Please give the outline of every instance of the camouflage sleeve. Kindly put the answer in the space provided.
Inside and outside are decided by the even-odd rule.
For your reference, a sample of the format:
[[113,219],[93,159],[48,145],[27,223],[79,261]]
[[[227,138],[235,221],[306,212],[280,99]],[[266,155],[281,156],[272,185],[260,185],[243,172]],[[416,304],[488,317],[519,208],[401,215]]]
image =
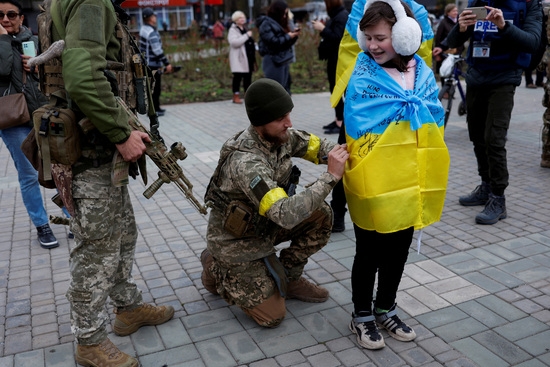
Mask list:
[[[120,142],[129,136],[131,131],[128,122],[128,117],[125,111],[117,104],[109,82],[104,73],[108,59],[115,60],[119,55],[118,39],[116,41],[115,27],[117,21],[113,6],[109,0],[58,0],[52,2],[52,11],[55,27],[60,29],[61,34],[65,33],[65,48],[62,55],[63,69],[63,75],[66,89],[69,95],[79,108],[90,120],[98,130],[114,143]],[[59,31],[54,33],[59,37]],[[61,24],[55,21],[60,20]]]
[[326,139],[321,139],[315,135],[302,130],[293,130],[291,137],[292,141],[291,144],[293,148],[292,156],[301,158],[316,164],[322,163],[327,164],[326,158],[325,158],[334,147],[337,144]]
[[293,196],[276,201],[266,213],[268,218],[280,226],[286,229],[291,229],[312,215],[314,211],[319,208],[338,181],[332,174],[325,172],[311,185],[307,187],[302,191]]
[[[264,158],[258,155],[248,153],[236,152],[231,159],[225,171],[235,186],[246,195],[260,214],[265,216],[278,225],[287,229],[293,228],[311,215],[314,211],[320,207],[338,180],[328,172],[323,173],[318,180],[296,195],[288,197],[272,178],[274,174]],[[267,200],[269,202],[268,207],[264,208]],[[263,190],[257,190],[261,186],[265,186]]]

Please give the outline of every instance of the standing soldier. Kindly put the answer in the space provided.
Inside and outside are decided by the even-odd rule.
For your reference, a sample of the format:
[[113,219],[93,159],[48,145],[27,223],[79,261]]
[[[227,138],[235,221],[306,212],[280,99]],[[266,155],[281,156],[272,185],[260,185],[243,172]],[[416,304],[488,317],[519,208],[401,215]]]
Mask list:
[[[50,13],[52,18],[51,41],[64,40],[65,46],[61,56],[62,80],[59,87],[65,90],[77,121],[86,116],[93,125],[88,135],[81,139],[82,156],[72,167],[72,199],[74,206],[71,228],[75,236],[75,245],[70,254],[70,281],[67,296],[70,303],[71,326],[77,342],[76,361],[83,366],[134,367],[140,365],[136,359],[122,352],[107,338],[108,316],[105,311],[105,302],[110,298],[116,314],[113,330],[115,334],[122,336],[129,335],[145,325],[158,325],[172,318],[175,310],[170,306],[153,306],[143,302],[141,293],[131,276],[138,232],[127,186],[112,183],[113,156],[119,153],[126,162],[136,162],[146,150],[146,143],[151,141],[148,134],[130,129],[130,116],[114,96],[121,96],[129,106],[135,106],[136,101],[128,82],[120,84],[117,80],[133,80],[127,73],[132,71],[131,56],[140,53],[131,44],[128,31],[122,24],[128,16],[119,6],[120,2],[113,3],[109,0],[52,0]],[[49,32],[49,28],[42,26],[40,31]],[[46,38],[49,34],[41,34],[40,39]],[[59,83],[58,77],[51,80]],[[46,85],[49,79],[45,74]]]

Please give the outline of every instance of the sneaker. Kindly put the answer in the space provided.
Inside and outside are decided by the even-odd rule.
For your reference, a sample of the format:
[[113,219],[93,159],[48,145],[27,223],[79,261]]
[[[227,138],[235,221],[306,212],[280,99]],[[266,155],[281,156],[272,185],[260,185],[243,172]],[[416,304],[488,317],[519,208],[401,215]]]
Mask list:
[[39,227],[35,227],[37,228],[37,234],[39,242],[42,248],[46,249],[50,249],[55,248],[59,246],[59,244],[50,227],[48,223]]
[[333,221],[332,232],[333,233],[337,233],[345,231],[345,217],[334,217]]
[[203,270],[201,276],[202,283],[206,290],[215,295],[218,295],[218,292],[216,288],[216,281],[211,272],[210,267],[213,261],[213,258],[208,249],[204,249],[200,257]]
[[316,285],[310,282],[303,277],[300,277],[300,279],[288,283],[286,299],[297,299],[301,301],[306,302],[319,303],[324,302],[328,299],[329,295],[328,290],[322,287]]
[[468,206],[485,205],[489,198],[489,194],[491,190],[488,183],[482,181],[481,185],[479,185],[468,195],[459,197],[459,203],[464,206]]
[[349,325],[349,329],[356,334],[358,344],[367,349],[374,350],[383,348],[385,345],[384,339],[380,333],[377,326],[375,322],[375,318],[372,314],[368,313],[368,316],[356,316],[355,314],[351,314],[353,318]]
[[394,339],[405,342],[414,340],[416,338],[416,334],[413,329],[402,321],[398,316],[396,310],[396,304],[394,304],[387,313],[383,313],[379,314],[374,310],[374,315],[376,319],[377,324],[382,328],[386,329],[388,332]]
[[171,306],[155,306],[148,304],[144,304],[134,309],[123,311],[119,311],[115,309],[116,316],[113,328],[114,334],[121,336],[126,336],[133,333],[143,326],[151,326],[163,324],[172,318],[174,314],[174,308]]
[[70,239],[74,239],[74,233],[71,231],[69,231],[68,234],[68,238]]
[[134,358],[121,351],[108,339],[97,345],[77,345],[75,357],[77,364],[87,367],[138,367],[139,365],[138,361]]
[[475,220],[477,224],[494,224],[498,222],[498,221],[507,217],[505,202],[505,196],[497,196],[491,193],[489,195],[489,200],[486,205],[483,211],[477,215],[476,214]]
[[536,89],[537,87],[535,84],[531,83],[529,84],[528,85],[527,83],[526,88],[532,89]]
[[322,128],[326,130],[326,129],[330,129],[334,127],[337,127],[336,121],[332,121],[332,122],[328,124],[323,126]]

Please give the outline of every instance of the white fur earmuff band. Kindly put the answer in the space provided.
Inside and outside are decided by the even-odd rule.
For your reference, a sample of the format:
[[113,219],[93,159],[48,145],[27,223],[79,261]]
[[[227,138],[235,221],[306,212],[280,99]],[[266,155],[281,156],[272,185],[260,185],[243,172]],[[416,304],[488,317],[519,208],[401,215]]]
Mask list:
[[[407,56],[412,55],[417,52],[421,45],[422,39],[422,31],[420,26],[415,19],[408,17],[400,0],[367,0],[365,7],[365,12],[371,4],[377,1],[385,2],[391,6],[397,20],[392,29],[392,45],[396,53],[403,56]],[[357,40],[361,49],[366,52],[366,37],[358,24],[357,33]]]

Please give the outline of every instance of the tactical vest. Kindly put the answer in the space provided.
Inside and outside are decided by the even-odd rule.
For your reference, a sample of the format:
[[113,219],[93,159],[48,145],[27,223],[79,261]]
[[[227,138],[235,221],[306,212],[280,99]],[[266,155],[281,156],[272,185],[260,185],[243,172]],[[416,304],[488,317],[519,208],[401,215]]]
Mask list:
[[[476,22],[467,57],[467,63],[479,70],[490,70],[495,71],[519,68],[525,68],[529,66],[531,54],[512,50],[512,46],[499,35],[497,26],[489,21],[480,20]],[[526,0],[505,0],[494,2],[492,1],[488,2],[481,0],[469,0],[468,7],[490,5],[498,8],[502,10],[504,19],[510,22],[521,29],[523,28],[527,10]],[[490,43],[490,57],[472,57],[473,49],[472,44],[475,42],[481,42]]]
[[[120,40],[121,49],[120,62],[116,62],[108,61],[105,72],[108,78],[113,74],[116,79],[116,90],[112,90],[115,94],[123,99],[130,108],[135,109],[138,103],[136,95],[139,93],[145,101],[141,102],[144,106],[147,102],[145,91],[147,87],[146,83],[140,86],[143,90],[142,94],[138,92],[134,80],[134,71],[138,77],[148,75],[141,57],[133,57],[141,53],[127,27],[121,22],[119,14],[117,14],[116,37]],[[65,85],[62,74],[62,65],[61,56],[48,61],[39,67],[40,90],[48,97],[60,90],[65,90]],[[40,13],[37,17],[39,44],[39,53],[43,52],[49,48],[53,41],[52,36],[53,17],[50,11],[52,0],[44,0],[40,7]],[[142,107],[139,112],[143,114],[146,109]],[[61,23],[60,19],[55,22]]]

